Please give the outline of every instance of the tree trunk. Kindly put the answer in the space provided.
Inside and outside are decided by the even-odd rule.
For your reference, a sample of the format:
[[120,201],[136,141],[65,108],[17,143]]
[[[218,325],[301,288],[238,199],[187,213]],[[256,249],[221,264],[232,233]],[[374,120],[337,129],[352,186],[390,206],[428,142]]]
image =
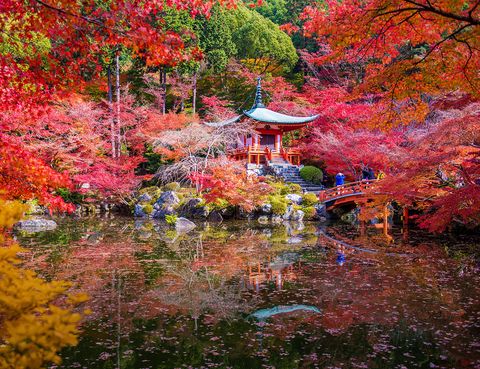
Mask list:
[[107,77],[108,91],[108,95],[109,111],[111,120],[110,125],[111,133],[111,137],[112,157],[115,158],[116,156],[116,152],[115,131],[115,119],[113,115],[113,90],[112,81],[111,70],[111,66],[110,63],[107,67]]
[[117,113],[117,118],[116,122],[117,126],[116,132],[117,144],[117,158],[120,156],[121,152],[121,136],[120,129],[121,131],[120,110],[120,69],[119,54],[117,51],[116,58],[116,91]]
[[193,95],[192,108],[192,112],[194,116],[196,113],[196,109],[197,91],[197,72],[195,72],[193,76]]
[[159,74],[161,88],[162,98],[161,105],[162,103],[161,110],[163,115],[167,114],[166,113],[166,98],[167,94],[166,79],[166,72],[164,68],[161,68]]

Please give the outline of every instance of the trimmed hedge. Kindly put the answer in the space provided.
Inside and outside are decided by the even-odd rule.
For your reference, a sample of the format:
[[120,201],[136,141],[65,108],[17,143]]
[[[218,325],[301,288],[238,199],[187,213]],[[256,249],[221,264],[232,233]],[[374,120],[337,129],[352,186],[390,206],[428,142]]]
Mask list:
[[316,167],[312,166],[304,166],[300,171],[300,176],[306,181],[316,184],[321,184],[323,179],[323,174],[322,170]]

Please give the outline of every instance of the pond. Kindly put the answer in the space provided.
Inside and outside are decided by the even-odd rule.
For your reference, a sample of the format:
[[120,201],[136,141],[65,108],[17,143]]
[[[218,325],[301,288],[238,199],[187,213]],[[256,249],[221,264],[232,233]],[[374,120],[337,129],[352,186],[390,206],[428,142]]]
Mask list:
[[409,239],[396,228],[387,236],[373,228],[365,232],[344,225],[321,226],[315,223],[270,225],[262,225],[255,221],[204,225],[187,234],[179,234],[160,223],[116,217],[85,219],[60,218],[57,230],[39,233],[17,235],[20,244],[28,250],[24,263],[47,279],[70,280],[76,290],[88,293],[90,300],[85,304],[92,312],[83,322],[78,346],[64,350],[62,368],[405,368],[480,368],[480,281],[478,265],[464,253],[478,244],[409,234]]

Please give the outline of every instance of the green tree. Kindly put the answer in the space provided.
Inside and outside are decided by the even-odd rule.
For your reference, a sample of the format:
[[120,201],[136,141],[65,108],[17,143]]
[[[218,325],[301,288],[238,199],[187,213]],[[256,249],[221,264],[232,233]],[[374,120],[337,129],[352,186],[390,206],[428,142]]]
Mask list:
[[256,72],[263,73],[267,71],[277,71],[288,72],[294,67],[298,60],[298,56],[294,46],[290,38],[287,34],[280,30],[279,26],[257,12],[240,4],[235,10],[226,11],[226,16],[225,20],[232,29],[233,40],[238,50],[237,57],[243,60],[248,67]]

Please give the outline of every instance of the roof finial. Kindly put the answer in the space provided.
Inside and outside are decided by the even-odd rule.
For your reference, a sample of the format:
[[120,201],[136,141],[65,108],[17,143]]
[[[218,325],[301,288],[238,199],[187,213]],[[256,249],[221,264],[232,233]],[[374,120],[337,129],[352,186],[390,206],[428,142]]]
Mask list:
[[259,76],[257,79],[257,85],[256,90],[255,101],[253,106],[252,109],[259,108],[265,108],[265,106],[262,101],[262,91],[261,82],[262,78]]

